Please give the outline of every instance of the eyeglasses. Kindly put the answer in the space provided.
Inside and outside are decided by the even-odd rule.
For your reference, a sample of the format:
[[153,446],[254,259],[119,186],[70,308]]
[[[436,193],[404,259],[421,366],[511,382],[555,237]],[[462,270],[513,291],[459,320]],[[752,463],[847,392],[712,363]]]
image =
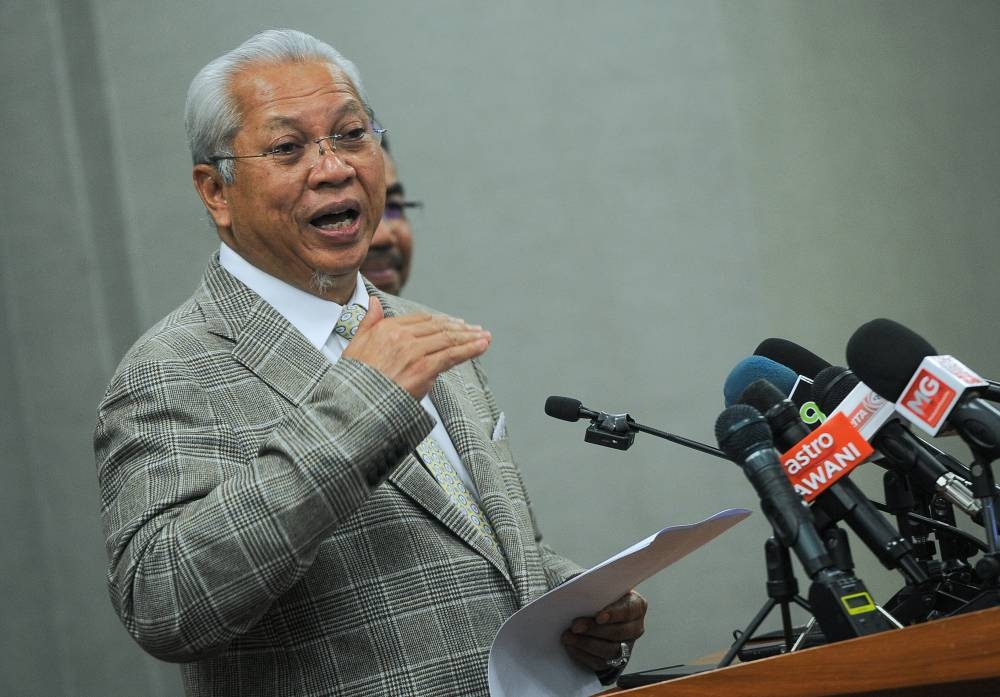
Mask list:
[[400,201],[386,200],[383,212],[383,218],[389,220],[393,220],[405,218],[405,209],[410,208],[422,208],[424,204],[419,201]]
[[[302,142],[290,141],[281,143],[274,147],[258,154],[238,156],[234,155],[220,155],[207,158],[213,164],[226,160],[235,160],[257,158],[270,158],[275,164],[290,168],[304,166],[309,169],[316,165],[327,151],[324,147],[324,141],[329,145],[329,151],[339,153],[343,156],[350,156],[366,159],[374,155],[383,135],[388,130],[377,126],[355,128],[343,133],[337,133],[310,141]],[[309,142],[317,144],[318,150],[314,159],[307,156]]]

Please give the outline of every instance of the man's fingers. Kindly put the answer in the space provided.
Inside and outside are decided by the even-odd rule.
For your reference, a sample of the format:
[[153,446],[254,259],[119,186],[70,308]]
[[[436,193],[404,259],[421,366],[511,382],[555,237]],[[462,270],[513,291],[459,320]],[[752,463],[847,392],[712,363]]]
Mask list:
[[632,591],[602,609],[593,617],[577,617],[562,635],[562,642],[570,656],[579,662],[597,672],[609,669],[612,661],[621,655],[623,641],[630,646],[644,633],[644,619],[647,607],[645,599],[637,593]]
[[470,359],[480,356],[487,350],[490,340],[488,335],[477,334],[473,336],[466,337],[457,343],[441,343],[452,341],[445,337],[435,340],[436,349],[424,355],[423,364],[423,370],[435,377],[439,374]]
[[[444,332],[450,332],[483,331],[479,325],[470,325],[463,320],[445,315],[433,315],[426,313],[418,313],[392,317],[385,329],[387,333],[383,338],[390,341],[410,340],[438,335]],[[369,324],[373,325],[384,317],[381,306],[373,295],[369,310],[359,327],[359,331]]]
[[606,659],[602,659],[585,652],[573,646],[565,645],[565,648],[570,657],[574,659],[596,673],[599,673],[609,667]]
[[474,329],[466,327],[454,326],[443,328],[434,333],[421,337],[418,344],[424,355],[431,355],[437,352],[461,347],[485,339],[488,344],[491,339],[490,333],[481,329]]
[[566,650],[570,657],[574,659],[596,673],[598,673],[607,668],[607,663],[574,647],[566,646]]
[[368,316],[372,316],[374,321],[378,321],[384,318],[384,311],[378,298],[374,296],[370,296],[369,301],[369,305]]
[[644,617],[648,606],[644,597],[634,591],[630,592],[618,600],[599,611],[595,617],[597,625],[628,622]]
[[366,331],[372,327],[384,318],[384,312],[380,302],[376,296],[369,296],[369,302],[368,311],[362,319],[358,326],[358,332]]
[[582,636],[617,643],[624,641],[634,641],[644,634],[644,619],[640,618],[629,622],[600,625],[594,624],[582,632],[576,632],[576,626],[573,627],[573,633]]
[[[467,324],[462,320],[442,315],[421,314],[384,318],[380,304],[374,300],[355,337],[343,353],[345,357],[361,361],[378,370],[419,399],[426,394],[439,374],[461,363],[481,355],[487,350],[492,338],[490,333],[480,327]],[[369,315],[375,315],[369,325]]]
[[562,636],[562,642],[572,657],[596,671],[607,669],[609,662],[621,655],[621,641],[608,641],[587,636],[578,635],[571,632],[565,632]]
[[433,336],[444,332],[451,332],[482,331],[482,327],[468,324],[463,320],[447,316],[437,316],[427,315],[417,319],[411,319],[406,329],[414,336],[419,337]]
[[579,635],[570,633],[564,636],[564,643],[569,646],[574,647],[593,656],[596,656],[604,662],[615,658],[619,655],[621,648],[621,641],[609,641],[584,635]]

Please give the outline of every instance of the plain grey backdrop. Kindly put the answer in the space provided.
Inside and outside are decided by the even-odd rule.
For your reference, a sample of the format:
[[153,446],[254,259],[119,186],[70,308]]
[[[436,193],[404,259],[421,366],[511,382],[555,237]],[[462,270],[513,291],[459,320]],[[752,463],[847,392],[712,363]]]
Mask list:
[[[987,376],[1000,376],[996,223],[1000,216],[1000,3],[991,1],[586,1],[430,2],[35,0],[6,0],[0,5],[2,121],[0,364],[2,491],[0,505],[0,691],[18,695],[179,695],[179,670],[144,655],[122,629],[109,604],[91,437],[96,405],[116,363],[133,339],[191,293],[217,240],[193,191],[181,117],[187,84],[202,65],[260,29],[282,25],[309,31],[333,44],[359,65],[410,194],[427,204],[414,218],[417,254],[407,296],[485,325],[496,337],[486,359],[542,528],[555,548],[590,565],[666,525],[694,522],[729,506],[759,507],[737,466],[640,434],[631,450],[619,452],[583,443],[584,428],[544,417],[542,405],[551,393],[578,397],[594,409],[629,412],[643,423],[713,444],[724,378],[764,337],[786,337],[841,365],[847,339],[860,324],[879,315],[896,319]],[[650,601],[647,636],[636,647],[633,669],[677,663],[723,648],[765,600],[762,546],[769,527],[758,512],[750,520],[639,587]],[[859,573],[883,603],[902,583],[854,541]],[[881,498],[880,473],[872,465],[855,475],[870,496]]]

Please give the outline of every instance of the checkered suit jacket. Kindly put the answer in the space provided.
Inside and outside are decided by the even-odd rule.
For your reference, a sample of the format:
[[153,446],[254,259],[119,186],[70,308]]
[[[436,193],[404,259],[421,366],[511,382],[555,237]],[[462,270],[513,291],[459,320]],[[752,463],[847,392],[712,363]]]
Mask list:
[[[475,482],[504,554],[496,554],[411,453],[432,428],[432,419],[408,393],[373,369],[347,358],[332,365],[269,305],[220,267],[214,257],[196,294],[137,341],[119,367],[100,406],[95,438],[112,603],[127,629],[148,652],[164,660],[181,662],[186,694],[217,697],[242,695],[487,695],[486,664],[490,644],[501,623],[518,609],[580,569],[541,544],[520,475],[505,440],[491,440],[498,410],[480,366],[474,360],[440,375],[430,394],[461,457]],[[369,288],[390,315],[413,312],[418,306]]]

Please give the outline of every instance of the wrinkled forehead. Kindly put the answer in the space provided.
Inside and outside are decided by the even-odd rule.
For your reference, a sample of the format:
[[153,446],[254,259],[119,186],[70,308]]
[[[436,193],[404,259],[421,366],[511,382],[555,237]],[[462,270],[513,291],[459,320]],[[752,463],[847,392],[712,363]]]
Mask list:
[[347,75],[339,66],[321,59],[300,61],[277,61],[259,60],[247,64],[234,74],[229,83],[229,90],[242,121],[256,115],[269,114],[272,119],[282,112],[300,110],[320,100],[335,98],[345,111],[356,112],[363,115],[367,112],[357,89]]

